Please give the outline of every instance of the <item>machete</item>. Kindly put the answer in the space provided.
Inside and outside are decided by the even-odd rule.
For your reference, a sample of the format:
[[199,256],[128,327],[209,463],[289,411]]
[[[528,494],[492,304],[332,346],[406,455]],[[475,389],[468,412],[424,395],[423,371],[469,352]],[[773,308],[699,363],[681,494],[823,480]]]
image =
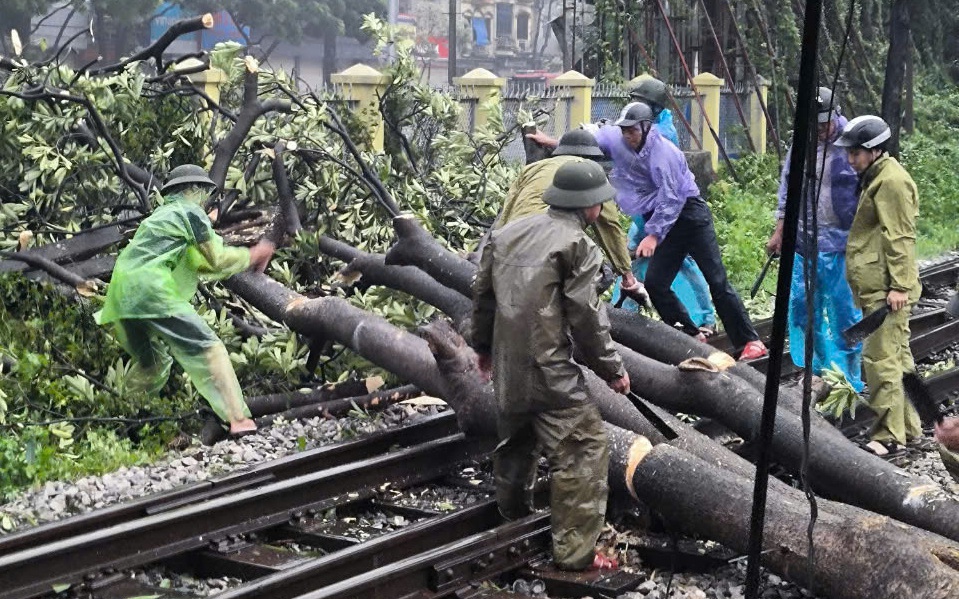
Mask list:
[[934,399],[926,384],[918,374],[911,372],[903,374],[903,384],[906,396],[915,408],[923,425],[927,427],[937,424],[942,424],[944,417],[939,409],[939,402]]
[[628,390],[626,396],[630,401],[639,411],[667,440],[671,440],[675,439],[679,436],[672,427],[663,420],[646,401],[633,392]]
[[750,293],[750,298],[754,298],[766,276],[770,266],[773,260],[780,256],[776,253],[771,253],[768,257],[759,275],[752,286]]
[[862,318],[862,320],[843,331],[842,335],[846,343],[847,347],[852,348],[859,344],[882,325],[886,317],[891,310],[889,304],[885,304],[870,314]]

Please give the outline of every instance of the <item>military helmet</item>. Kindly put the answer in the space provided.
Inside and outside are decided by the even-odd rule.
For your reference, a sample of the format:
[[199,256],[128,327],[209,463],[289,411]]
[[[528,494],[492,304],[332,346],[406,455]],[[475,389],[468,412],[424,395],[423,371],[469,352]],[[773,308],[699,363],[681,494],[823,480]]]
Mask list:
[[598,163],[590,161],[575,161],[563,165],[556,171],[552,183],[544,193],[543,199],[546,204],[557,208],[570,209],[588,208],[604,202],[612,198],[615,194],[615,189],[609,184],[604,169]]
[[654,117],[652,109],[648,104],[641,102],[633,102],[625,106],[621,113],[619,119],[613,124],[620,127],[632,127],[644,122],[653,122]]
[[212,187],[217,187],[204,168],[200,166],[192,164],[185,164],[176,167],[170,171],[167,180],[161,188],[161,192],[165,192],[176,186],[190,183]]
[[831,89],[824,87],[819,87],[817,94],[817,123],[826,123],[832,118],[833,114],[837,115],[841,114],[841,109]]
[[558,145],[551,155],[555,156],[566,155],[587,158],[604,158],[604,154],[600,148],[594,136],[589,132],[583,129],[574,129],[564,134],[560,139]]
[[848,122],[839,138],[835,141],[835,145],[842,147],[861,147],[867,149],[876,148],[888,140],[891,136],[890,128],[882,118],[872,115],[863,115],[855,118]]
[[666,84],[659,80],[650,76],[640,76],[638,81],[629,91],[629,95],[631,99],[638,100],[646,103],[657,109],[655,112],[659,112],[669,104],[669,97]]

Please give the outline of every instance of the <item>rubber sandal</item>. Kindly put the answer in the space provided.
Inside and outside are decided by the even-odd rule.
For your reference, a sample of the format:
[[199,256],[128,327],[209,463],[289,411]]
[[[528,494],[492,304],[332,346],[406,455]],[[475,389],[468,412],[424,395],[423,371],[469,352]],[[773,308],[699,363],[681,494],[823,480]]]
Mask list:
[[762,341],[756,340],[747,342],[738,359],[739,360],[750,360],[759,358],[768,354],[768,350]]
[[609,557],[599,552],[597,552],[594,557],[593,563],[589,569],[594,570],[615,570],[619,568],[618,560]]
[[902,454],[905,450],[905,447],[894,442],[886,442],[874,440],[865,444],[863,448],[868,451],[879,457],[886,459]]
[[258,429],[254,429],[248,430],[239,431],[235,433],[229,433],[228,437],[233,440],[253,435],[257,434]]

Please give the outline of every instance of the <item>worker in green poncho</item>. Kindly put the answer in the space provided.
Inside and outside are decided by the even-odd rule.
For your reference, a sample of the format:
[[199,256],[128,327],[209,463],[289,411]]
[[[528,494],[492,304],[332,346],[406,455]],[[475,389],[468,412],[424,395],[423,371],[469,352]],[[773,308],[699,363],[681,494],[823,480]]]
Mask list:
[[198,278],[224,279],[247,269],[262,272],[271,259],[275,245],[263,239],[251,248],[225,246],[202,207],[216,186],[203,168],[196,165],[182,165],[173,169],[161,190],[166,201],[140,224],[133,238],[118,256],[102,311],[97,314],[99,324],[112,324],[117,339],[134,360],[128,383],[132,388],[156,394],[168,379],[173,358],[178,362],[221,420],[228,424],[231,437],[256,431],[225,345],[195,311],[190,302],[197,290]]

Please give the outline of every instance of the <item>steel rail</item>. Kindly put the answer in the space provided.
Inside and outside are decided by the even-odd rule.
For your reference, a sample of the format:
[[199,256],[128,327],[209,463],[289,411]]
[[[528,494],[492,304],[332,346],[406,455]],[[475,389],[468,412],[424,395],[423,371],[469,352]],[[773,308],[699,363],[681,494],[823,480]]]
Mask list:
[[298,599],[361,599],[414,596],[420,599],[436,599],[455,596],[456,591],[475,581],[486,580],[502,573],[520,568],[528,561],[548,550],[551,542],[549,516],[549,511],[538,513],[412,556],[402,560],[301,595]]
[[110,568],[120,569],[140,566],[205,546],[224,536],[251,533],[284,523],[301,510],[324,509],[346,495],[376,488],[389,481],[395,488],[415,485],[432,479],[456,462],[477,457],[489,450],[488,444],[468,440],[460,433],[415,447],[244,491],[240,493],[174,509],[122,524],[0,557],[0,580],[4,581],[3,599],[27,599],[48,592],[54,584],[74,584],[89,573]]
[[148,496],[70,518],[38,526],[0,538],[0,556],[74,536],[107,528],[190,504],[327,469],[384,453],[392,446],[407,446],[453,434],[457,431],[455,413],[445,412],[417,423],[377,433],[352,441],[329,445],[291,455],[208,480],[187,485],[168,492]]
[[218,599],[254,599],[260,597],[269,597],[273,599],[289,599],[336,584],[444,545],[456,542],[491,529],[503,522],[494,500],[487,500],[452,513],[412,524],[400,531],[393,532],[251,582],[218,595]]

